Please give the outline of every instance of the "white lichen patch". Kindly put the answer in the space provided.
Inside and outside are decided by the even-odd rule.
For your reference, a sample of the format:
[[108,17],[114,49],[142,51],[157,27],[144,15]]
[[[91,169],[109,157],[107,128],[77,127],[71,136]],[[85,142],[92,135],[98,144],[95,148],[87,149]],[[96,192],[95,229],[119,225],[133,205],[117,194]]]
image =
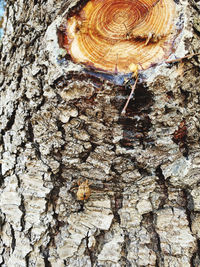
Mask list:
[[124,241],[124,235],[122,229],[117,225],[113,225],[114,231],[114,233],[112,237],[108,239],[110,240],[104,244],[103,248],[98,256],[98,260],[99,264],[105,264],[108,262],[110,262],[116,264],[118,263],[121,257],[121,252],[122,248],[121,246]]
[[188,223],[187,216],[184,210],[175,208],[173,209],[169,208],[167,209],[161,210],[157,212],[156,228],[160,238],[161,248],[162,252],[166,255],[165,264],[168,262],[167,258],[172,260],[173,264],[171,262],[170,266],[176,265],[177,266],[182,266],[177,264],[185,261],[185,266],[189,266],[189,262],[188,260],[192,255],[195,250],[196,246],[196,242],[194,237],[190,231]]
[[102,172],[105,172],[105,174],[109,174],[110,170],[110,162],[111,164],[113,157],[114,159],[114,152],[110,149],[112,149],[112,146],[108,146],[110,145],[106,146],[98,146],[98,147],[94,152],[90,154],[90,157],[88,157],[87,162],[94,166],[98,169],[102,169]]
[[3,153],[3,157],[1,161],[2,165],[2,174],[5,175],[7,171],[12,170],[15,165],[16,161],[16,157],[15,154],[12,154],[8,151],[7,151]]
[[25,235],[23,232],[17,232],[16,230],[15,234],[16,242],[15,250],[11,254],[8,260],[7,265],[9,267],[13,266],[13,262],[16,267],[22,267],[26,266],[26,262],[25,257],[28,256],[26,255],[32,251],[32,248],[30,244],[29,240]]
[[14,175],[6,178],[5,184],[5,188],[1,194],[0,204],[0,208],[5,215],[6,217],[6,221],[13,225],[13,228],[19,232],[22,228],[21,223],[22,211],[20,210],[21,200],[21,195],[18,191],[18,182],[17,177]]
[[136,206],[137,209],[139,214],[143,214],[148,213],[152,211],[152,206],[150,201],[146,199],[146,200],[144,199],[140,201],[139,201]]
[[143,227],[137,226],[139,227],[132,228],[131,227],[127,234],[129,242],[128,247],[128,253],[127,258],[129,261],[133,266],[137,266],[138,264],[142,266],[155,266],[156,262],[156,252],[153,250],[151,238],[151,234]]
[[123,195],[123,206],[118,212],[120,216],[121,220],[121,226],[125,228],[127,228],[136,227],[140,225],[142,219],[142,215],[151,212],[153,209],[150,199],[153,192],[155,188],[155,180],[151,177],[146,177],[144,178],[139,180],[135,182],[135,186],[130,187],[125,189]]
[[199,212],[200,210],[200,189],[199,187],[195,187],[191,192],[191,195],[193,199],[194,205],[194,211],[195,211]]
[[88,202],[85,206],[85,210],[82,212],[71,214],[67,220],[67,228],[65,233],[62,233],[67,237],[58,243],[58,254],[60,258],[65,259],[69,258],[78,253],[78,249],[82,242],[87,238],[89,238],[90,246],[91,247],[95,245],[95,237],[99,230],[108,231],[112,223],[113,217],[114,217],[111,210],[110,201],[108,198],[104,199],[102,202],[93,200]]
[[[199,181],[200,175],[200,169],[198,164],[193,164],[192,162],[192,158],[194,157],[189,157],[188,159],[182,156],[170,163],[164,164],[162,166],[162,170],[164,175],[166,179],[169,178],[171,183],[172,183],[176,186],[182,186],[180,187],[188,186],[192,186],[196,185]],[[193,197],[196,195],[195,192]]]

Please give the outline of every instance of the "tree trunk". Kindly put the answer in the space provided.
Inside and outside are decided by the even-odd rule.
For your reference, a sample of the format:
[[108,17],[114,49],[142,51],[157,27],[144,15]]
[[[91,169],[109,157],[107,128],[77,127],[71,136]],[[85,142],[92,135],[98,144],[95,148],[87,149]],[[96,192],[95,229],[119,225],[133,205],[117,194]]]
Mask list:
[[[1,194],[0,199],[1,213],[0,263],[1,267],[44,266],[180,266],[200,266],[199,242],[200,232],[200,193],[199,189],[200,173],[200,123],[199,119],[200,101],[199,56],[169,65],[165,64],[159,70],[155,69],[147,80],[138,83],[134,98],[130,103],[125,115],[120,114],[129,93],[127,88],[83,72],[80,66],[69,61],[64,63],[56,57],[56,53],[62,53],[57,44],[57,29],[64,13],[68,13],[75,6],[79,6],[81,1],[69,0],[50,0],[46,1],[20,0],[8,0],[6,10],[4,25],[4,36],[0,45],[1,59],[0,83],[1,89],[0,101],[1,123]],[[197,52],[200,44],[199,35],[199,6],[194,2],[183,2],[183,8],[185,28],[181,41],[186,53]],[[77,201],[76,190],[77,182],[87,180],[91,183],[91,196],[85,201]]]

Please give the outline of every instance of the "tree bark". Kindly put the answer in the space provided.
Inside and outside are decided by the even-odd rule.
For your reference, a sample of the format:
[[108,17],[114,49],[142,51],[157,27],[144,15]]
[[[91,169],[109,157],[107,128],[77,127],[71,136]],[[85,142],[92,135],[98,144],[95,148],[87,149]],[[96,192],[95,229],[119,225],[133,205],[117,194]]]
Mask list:
[[[199,57],[188,58],[182,62],[161,66],[159,70],[155,68],[147,79],[138,83],[134,98],[130,103],[126,115],[120,115],[130,91],[124,86],[117,86],[111,82],[84,72],[80,66],[68,61],[64,63],[55,56],[61,52],[57,43],[57,29],[64,13],[68,14],[74,6],[80,6],[80,1],[70,0],[50,0],[46,1],[18,0],[8,0],[6,10],[4,25],[4,35],[0,45],[1,70],[0,74],[1,152],[1,168],[0,223],[1,227],[0,248],[0,263],[1,267],[45,266],[200,266],[199,242],[200,232],[200,195],[199,191],[200,171],[200,124],[199,120],[200,98]],[[199,8],[196,3],[183,1],[183,12],[185,19],[184,35],[181,40],[187,53],[197,52],[200,44],[199,35]],[[87,201],[77,201],[76,193],[77,182],[87,180],[91,183],[92,194]]]

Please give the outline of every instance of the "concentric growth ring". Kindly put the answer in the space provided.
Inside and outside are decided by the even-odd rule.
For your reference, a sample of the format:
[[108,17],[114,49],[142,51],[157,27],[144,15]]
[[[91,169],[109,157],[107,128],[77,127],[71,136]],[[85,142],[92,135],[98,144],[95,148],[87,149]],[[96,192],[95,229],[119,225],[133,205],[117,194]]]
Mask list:
[[63,47],[68,51],[74,62],[81,63],[100,70],[125,73],[130,72],[129,66],[134,63],[140,68],[145,69],[169,56],[175,34],[173,26],[173,21],[175,14],[175,5],[173,0],[91,0],[86,5],[78,14],[71,17],[66,21]]

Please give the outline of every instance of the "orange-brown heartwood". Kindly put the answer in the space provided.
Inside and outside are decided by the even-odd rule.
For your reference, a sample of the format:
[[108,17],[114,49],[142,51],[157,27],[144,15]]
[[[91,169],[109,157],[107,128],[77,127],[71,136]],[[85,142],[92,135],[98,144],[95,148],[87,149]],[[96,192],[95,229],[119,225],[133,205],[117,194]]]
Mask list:
[[175,10],[175,4],[173,0],[90,0],[79,13],[69,18],[65,23],[65,30],[63,46],[71,56],[74,62],[81,63],[94,68],[115,73],[116,72],[126,73],[131,72],[129,67],[132,63],[138,65],[140,69],[145,69],[163,60],[166,60],[172,51],[173,42],[175,34],[174,24]]

